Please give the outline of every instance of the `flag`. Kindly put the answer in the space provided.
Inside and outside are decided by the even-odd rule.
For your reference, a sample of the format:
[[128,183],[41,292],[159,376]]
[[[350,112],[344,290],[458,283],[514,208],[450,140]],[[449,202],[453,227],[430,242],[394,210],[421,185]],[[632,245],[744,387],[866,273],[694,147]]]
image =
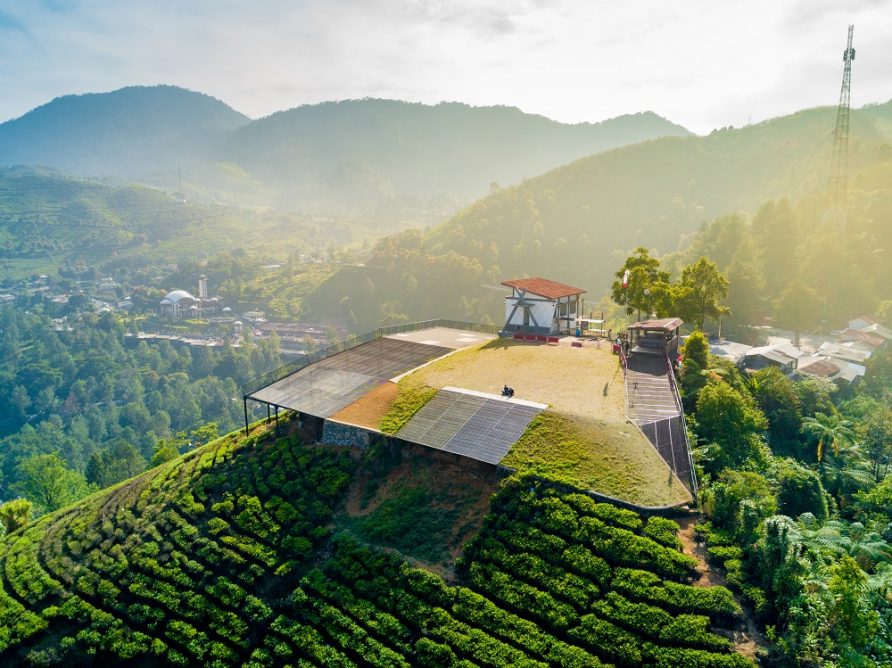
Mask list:
[[625,290],[628,286],[629,279],[630,273],[629,269],[626,269],[623,275],[622,282],[622,286]]

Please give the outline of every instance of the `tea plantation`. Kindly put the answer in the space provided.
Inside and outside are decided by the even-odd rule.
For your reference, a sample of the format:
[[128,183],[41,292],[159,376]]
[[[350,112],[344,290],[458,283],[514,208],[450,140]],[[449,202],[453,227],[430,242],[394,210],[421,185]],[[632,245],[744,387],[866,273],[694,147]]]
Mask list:
[[727,589],[689,586],[695,562],[680,552],[675,523],[664,519],[645,520],[634,513],[592,501],[587,495],[528,477],[509,478],[494,499],[482,530],[466,547],[456,566],[456,585],[409,564],[393,551],[364,544],[347,531],[335,531],[331,519],[342,503],[360,456],[347,448],[307,447],[259,430],[247,440],[236,433],[38,521],[0,540],[0,665],[30,665],[469,666],[671,666],[735,668],[752,665],[715,628],[728,626],[741,613]]

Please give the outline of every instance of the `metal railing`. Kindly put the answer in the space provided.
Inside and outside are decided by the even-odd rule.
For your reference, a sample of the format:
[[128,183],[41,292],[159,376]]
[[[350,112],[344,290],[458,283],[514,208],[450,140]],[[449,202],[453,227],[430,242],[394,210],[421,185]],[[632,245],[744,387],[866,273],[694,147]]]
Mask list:
[[697,502],[698,488],[697,478],[693,460],[692,451],[688,436],[684,411],[676,381],[673,367],[667,354],[666,359],[668,370],[669,383],[672,390],[674,399],[679,412],[680,425],[691,474],[691,490],[695,503]]
[[497,335],[499,331],[496,326],[443,319],[437,319],[382,327],[360,335],[354,335],[320,350],[304,356],[244,383],[241,387],[242,396],[246,397],[310,365],[334,355],[386,336],[440,327]]

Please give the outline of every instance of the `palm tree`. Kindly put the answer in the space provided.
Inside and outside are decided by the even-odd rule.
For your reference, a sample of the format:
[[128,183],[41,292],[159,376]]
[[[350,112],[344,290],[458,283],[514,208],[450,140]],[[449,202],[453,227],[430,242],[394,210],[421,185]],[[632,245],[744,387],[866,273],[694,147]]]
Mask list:
[[[816,529],[802,527],[801,532],[804,543],[818,553],[835,560],[844,555],[854,558],[865,572],[873,572],[879,565],[892,563],[892,548],[879,533],[867,530],[860,522],[846,522],[832,519]],[[884,583],[889,574],[884,568]]]
[[826,446],[830,445],[834,453],[838,454],[844,444],[853,444],[857,437],[851,420],[842,417],[838,414],[828,414],[817,412],[814,417],[805,417],[802,421],[801,432],[812,439],[817,441],[817,459],[820,464],[826,452]]

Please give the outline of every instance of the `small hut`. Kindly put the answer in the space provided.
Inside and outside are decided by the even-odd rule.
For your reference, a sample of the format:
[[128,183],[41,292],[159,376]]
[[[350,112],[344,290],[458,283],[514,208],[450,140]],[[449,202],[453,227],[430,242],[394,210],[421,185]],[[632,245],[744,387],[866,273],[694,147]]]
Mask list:
[[679,318],[651,319],[635,323],[628,328],[629,335],[630,353],[635,354],[664,355],[673,360],[677,357],[679,348],[679,329],[685,323]]
[[503,281],[502,285],[512,288],[512,295],[505,297],[506,319],[503,329],[504,334],[521,332],[526,333],[547,334],[569,333],[575,330],[578,317],[582,314],[581,295],[585,294],[585,290],[539,277]]

